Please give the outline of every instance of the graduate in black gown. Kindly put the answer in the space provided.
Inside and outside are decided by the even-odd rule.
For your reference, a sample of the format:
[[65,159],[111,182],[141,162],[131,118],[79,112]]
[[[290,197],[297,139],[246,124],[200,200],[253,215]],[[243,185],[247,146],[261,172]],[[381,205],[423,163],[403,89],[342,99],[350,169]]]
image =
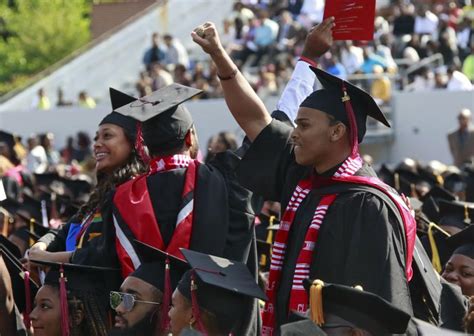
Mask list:
[[[98,249],[77,250],[72,258],[74,262],[89,264],[102,265],[101,254],[96,251],[105,251],[116,250],[123,278],[127,277],[133,271],[143,262],[136,250],[134,240],[138,240],[178,257],[182,257],[179,248],[187,248],[247,263],[251,256],[256,259],[255,236],[253,227],[254,215],[250,191],[238,184],[235,171],[240,159],[238,155],[231,151],[219,153],[208,163],[200,163],[195,159],[198,148],[196,133],[191,115],[182,103],[199,93],[199,90],[177,84],[173,84],[115,110],[118,112],[142,121],[142,128],[137,138],[143,138],[143,142],[149,150],[149,172],[127,183],[121,185],[111,192],[113,209],[104,216],[104,222],[112,224],[104,226],[109,232],[104,234]],[[249,327],[257,318],[257,314],[249,308]],[[239,334],[256,334],[256,331],[241,330]],[[248,266],[256,275],[256,264]]]
[[133,246],[133,238],[146,243],[181,258],[179,248],[183,247],[224,256],[243,262],[247,261],[253,234],[252,226],[254,215],[250,200],[251,193],[237,184],[234,169],[241,159],[231,151],[220,153],[208,164],[201,164],[195,159],[198,147],[196,133],[191,115],[182,103],[200,93],[199,90],[177,84],[172,84],[117,110],[118,112],[143,122],[143,139],[150,153],[149,172],[117,188],[113,197],[114,209],[113,213],[115,229],[117,233],[116,245],[124,276],[135,268],[140,261],[136,258]]
[[[415,236],[416,225],[395,194],[387,187],[384,192],[376,192],[374,187],[355,183],[335,191],[326,189],[336,179],[365,180],[376,181],[374,171],[358,159],[357,145],[364,137],[367,114],[387,125],[385,118],[371,97],[361,90],[320,70],[313,69],[325,88],[315,92],[301,103],[296,122],[297,126],[295,130],[271,118],[259,98],[222,48],[214,24],[206,23],[202,34],[191,33],[193,38],[212,58],[217,67],[229,109],[252,143],[240,165],[240,179],[244,186],[269,200],[280,201],[285,212],[280,226],[285,232],[277,236],[273,249],[272,268],[279,273],[274,282],[270,273],[269,298],[272,304],[267,304],[266,315],[273,315],[265,322],[265,312],[263,335],[277,334],[279,326],[287,321],[290,310],[306,311],[308,302],[301,284],[302,279],[310,276],[334,283],[349,285],[361,284],[365,290],[375,293],[408,313],[412,313],[408,284],[411,273],[411,257]],[[317,57],[326,52],[331,44],[332,19],[328,19],[312,31],[308,38],[313,39],[312,56]],[[347,105],[352,105],[352,118]],[[342,84],[348,91],[343,95]]]

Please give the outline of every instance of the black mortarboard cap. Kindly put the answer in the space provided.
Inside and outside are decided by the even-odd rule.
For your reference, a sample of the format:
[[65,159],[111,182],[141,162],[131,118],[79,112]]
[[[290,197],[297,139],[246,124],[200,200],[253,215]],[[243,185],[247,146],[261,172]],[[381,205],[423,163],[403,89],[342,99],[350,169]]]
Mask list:
[[6,199],[0,203],[0,207],[5,210],[7,211],[10,216],[14,216],[14,215],[17,211],[20,205],[20,203],[14,199],[6,198],[8,199]]
[[439,222],[439,207],[437,203],[434,199],[433,197],[423,198],[422,212],[427,216],[429,220],[436,223]]
[[0,235],[0,245],[1,245],[10,252],[11,252],[12,255],[19,259],[23,258],[22,257],[20,250],[15,244],[2,235]]
[[185,273],[178,286],[180,293],[192,301],[191,285],[193,274],[196,274],[195,283],[196,287],[195,291],[198,306],[210,312],[216,316],[222,332],[230,330],[238,324],[249,306],[251,298],[267,299],[261,288],[257,284],[255,279],[250,273],[246,265],[242,263],[185,249],[180,250],[192,268],[193,269]]
[[15,143],[15,139],[14,135],[6,131],[2,130],[0,130],[0,142],[4,142],[9,148],[10,151],[10,155],[14,155],[13,151]]
[[123,128],[130,137],[133,142],[135,142],[136,136],[136,129],[137,121],[129,116],[116,112],[117,109],[130,103],[137,100],[137,98],[128,95],[124,93],[113,88],[109,88],[110,98],[113,111],[104,117],[102,121],[98,125],[109,124],[113,124]]
[[454,172],[444,177],[444,188],[454,193],[464,191],[466,187],[466,182],[462,174]]
[[[421,238],[421,241],[424,249],[429,258],[430,262],[433,266],[437,268],[437,271],[441,272],[443,267],[449,259],[452,251],[449,247],[447,243],[447,239],[449,238],[449,234],[446,234],[444,230],[440,232],[440,228],[438,226],[434,226],[431,230],[433,239],[433,243],[429,238],[430,233],[428,229],[427,235]],[[438,254],[432,253],[435,248]],[[435,246],[432,245],[434,243]]]
[[189,269],[188,263],[184,260],[171,255],[159,249],[139,241],[135,240],[135,247],[142,262],[142,264],[132,273],[129,275],[139,278],[160,290],[163,292],[165,283],[165,270],[166,260],[169,260],[170,277],[172,290],[176,287],[183,274]]
[[34,177],[37,186],[45,186],[49,188],[50,185],[55,181],[59,181],[61,180],[59,174],[56,172],[50,172],[46,173],[42,173],[40,174],[34,173]]
[[350,98],[350,102],[356,118],[358,137],[358,142],[361,142],[366,132],[366,121],[368,115],[390,128],[390,125],[383,113],[375,101],[368,93],[354,85],[342,79],[332,75],[320,69],[310,67],[317,77],[324,89],[315,91],[311,94],[302,102],[300,106],[316,109],[324,112],[332,116],[337,120],[342,122],[348,127],[350,127],[350,122],[348,118],[345,106],[342,100],[343,96],[343,85],[344,85]]
[[[413,268],[414,274],[410,288],[410,290],[415,300],[422,301],[425,306],[437,316],[438,316],[440,308],[439,305],[442,289],[440,281],[440,277],[436,270],[433,268],[431,257],[429,257],[424,245],[420,239],[416,236],[413,257]],[[426,236],[422,238],[427,242],[427,238]]]
[[470,225],[474,223],[474,203],[469,202],[455,201],[449,201],[441,200],[437,203],[439,204],[440,218],[439,223],[440,225],[457,227],[463,229]]
[[[322,304],[324,316],[334,315],[362,329],[367,331],[372,335],[403,334],[406,332],[411,316],[407,313],[399,309],[386,300],[375,294],[347,286],[336,284],[325,284],[322,289]],[[306,278],[302,283],[309,292],[313,281]]]
[[[28,229],[26,228],[28,227],[23,226],[12,232],[10,236],[14,236],[18,238],[27,244],[29,244],[30,240],[30,236],[31,237]],[[33,237],[32,239],[34,240]]]
[[181,104],[202,92],[201,90],[174,83],[158,90],[148,95],[117,109],[117,112],[133,118],[142,122],[143,138],[145,143],[150,149],[157,148],[164,150],[172,148],[176,146],[183,141],[186,134],[194,123],[188,110]]
[[[0,235],[0,252],[2,255],[7,268],[10,275],[12,285],[12,289],[15,302],[19,310],[22,312],[24,311],[26,307],[25,305],[26,299],[24,274],[21,261],[20,260],[22,256],[17,246],[15,245],[6,238]],[[39,286],[30,278],[30,287],[32,295],[34,296]]]
[[435,186],[431,188],[429,192],[423,197],[423,201],[427,198],[431,197],[435,200],[443,200],[452,201],[456,200],[456,196],[452,193],[441,186],[435,185]]
[[81,195],[85,194],[89,194],[92,188],[92,186],[90,182],[86,180],[82,179],[71,179],[63,177],[59,180],[64,183],[69,193],[73,198],[74,199],[78,199]]
[[115,268],[103,267],[87,265],[66,263],[60,263],[41,260],[30,259],[30,262],[51,267],[46,275],[44,283],[55,287],[59,286],[60,270],[61,265],[63,266],[64,274],[67,279],[66,285],[68,290],[72,290],[90,292],[99,291],[103,288],[98,285],[104,281],[107,273],[119,273],[121,269]]
[[382,164],[377,174],[380,179],[387,184],[393,187],[394,187],[394,173],[386,164]]
[[32,222],[30,221],[26,229],[27,229],[27,232],[31,237],[36,239],[36,240],[43,236],[47,234],[50,230],[49,228],[43,226],[37,222],[35,221]]
[[447,239],[447,243],[451,249],[452,254],[461,254],[469,257],[474,259],[474,225],[471,225],[463,230],[453,235]]
[[17,214],[27,220],[29,220],[32,218],[36,220],[34,221],[40,222],[42,221],[41,202],[35,198],[28,195],[24,195],[23,200],[19,206],[17,210]]
[[432,186],[436,185],[440,182],[438,182],[438,178],[434,171],[428,167],[424,167],[420,165],[419,167],[418,165],[418,173],[423,180],[427,182]]

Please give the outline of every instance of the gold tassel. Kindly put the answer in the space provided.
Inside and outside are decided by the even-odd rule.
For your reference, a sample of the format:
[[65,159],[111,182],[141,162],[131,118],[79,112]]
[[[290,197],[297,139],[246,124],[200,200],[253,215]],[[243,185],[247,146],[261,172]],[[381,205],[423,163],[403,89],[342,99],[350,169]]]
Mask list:
[[[272,244],[273,240],[273,230],[268,230],[266,241],[268,243]],[[273,226],[274,221],[276,218],[276,216],[270,216],[269,221],[269,225],[270,227]]]
[[442,267],[439,255],[438,248],[437,248],[433,233],[433,229],[436,229],[448,237],[450,237],[450,234],[445,231],[440,227],[434,223],[430,222],[428,230],[428,236],[432,255],[432,259],[431,261],[433,266],[438,273],[441,273],[442,269]]
[[310,291],[310,311],[311,319],[316,325],[321,326],[324,324],[323,301],[322,294],[322,290],[324,286],[324,282],[320,280],[314,280],[311,286]]
[[464,207],[464,222],[467,224],[471,224],[471,220],[469,214],[469,210],[467,204],[465,204]]
[[444,185],[444,181],[443,177],[439,174],[436,175],[436,180],[439,185],[442,186]]

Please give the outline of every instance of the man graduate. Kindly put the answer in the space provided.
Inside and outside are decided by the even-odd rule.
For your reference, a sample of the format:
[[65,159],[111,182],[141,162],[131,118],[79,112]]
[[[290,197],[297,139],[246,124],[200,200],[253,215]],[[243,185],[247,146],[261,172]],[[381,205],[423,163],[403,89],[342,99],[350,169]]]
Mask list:
[[[311,93],[301,104],[295,121],[297,128],[293,129],[271,118],[262,102],[221,46],[215,27],[212,23],[206,23],[201,34],[192,33],[193,40],[209,54],[216,65],[229,109],[252,143],[240,165],[240,179],[245,186],[268,200],[280,201],[284,210],[273,248],[267,294],[269,298],[263,317],[263,335],[277,335],[279,326],[286,322],[291,311],[305,312],[308,308],[308,298],[302,284],[303,278],[316,277],[324,281],[351,286],[357,284],[387,300],[408,313],[412,311],[408,286],[412,273],[411,263],[416,229],[415,220],[401,199],[392,189],[381,182],[370,167],[364,164],[357,149],[366,132],[367,114],[389,127],[388,122],[370,95],[349,83],[311,67],[324,88]],[[333,18],[329,18],[316,28],[319,32],[314,38],[320,56],[330,47]]]

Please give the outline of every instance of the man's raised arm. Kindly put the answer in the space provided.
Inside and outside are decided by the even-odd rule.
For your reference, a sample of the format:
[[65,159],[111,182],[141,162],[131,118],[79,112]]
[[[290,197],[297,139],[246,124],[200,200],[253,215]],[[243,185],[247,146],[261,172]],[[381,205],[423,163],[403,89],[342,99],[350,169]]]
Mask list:
[[[223,90],[226,102],[232,114],[239,125],[244,131],[249,139],[253,141],[258,135],[272,120],[264,104],[258,96],[245,78],[240,72],[221,44],[215,24],[208,22],[194,30],[191,34],[193,39],[206,53],[210,55],[216,66]],[[309,56],[313,59],[320,56],[327,51],[332,43],[332,29],[334,26],[334,18],[329,18],[313,29],[308,36],[303,54]],[[295,111],[284,111],[292,118]]]
[[[249,139],[253,141],[262,130],[270,123],[272,119],[263,103],[245,78],[240,72],[221,44],[215,25],[207,21],[205,24],[191,33],[193,39],[206,53],[210,55],[217,68],[218,75],[221,80],[221,84],[223,89],[226,102],[230,111],[239,125],[244,131]],[[195,32],[200,28],[199,35]]]

